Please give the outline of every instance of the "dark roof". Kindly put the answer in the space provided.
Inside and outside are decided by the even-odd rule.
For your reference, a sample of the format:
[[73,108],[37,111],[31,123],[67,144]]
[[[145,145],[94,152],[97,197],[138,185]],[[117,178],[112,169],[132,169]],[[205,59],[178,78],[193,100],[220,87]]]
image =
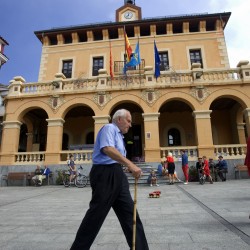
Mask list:
[[0,35],[0,40],[1,40],[7,45],[9,45],[7,41],[1,36]]
[[232,12],[224,12],[222,13],[215,13],[211,14],[205,13],[191,14],[175,15],[159,17],[151,18],[144,18],[141,20],[132,21],[124,22],[108,22],[96,23],[81,25],[70,26],[64,27],[57,27],[45,30],[36,31],[34,32],[36,36],[40,39],[45,34],[51,34],[61,32],[66,32],[71,31],[82,30],[106,28],[117,27],[117,26],[124,27],[124,25],[129,26],[133,26],[143,24],[153,24],[157,22],[164,22],[162,21],[174,22],[185,21],[185,20],[190,22],[200,20],[217,20],[218,18],[224,21],[224,25],[223,29],[224,29],[230,17],[231,13]]

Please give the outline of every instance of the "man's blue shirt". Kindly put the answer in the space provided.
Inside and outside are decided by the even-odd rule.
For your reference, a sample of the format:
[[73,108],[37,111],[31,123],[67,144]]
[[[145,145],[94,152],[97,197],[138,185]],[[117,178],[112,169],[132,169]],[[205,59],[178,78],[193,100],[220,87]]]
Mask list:
[[225,169],[227,169],[228,168],[227,163],[225,160],[222,160],[218,162],[217,165],[218,166],[220,170]]
[[117,149],[122,155],[126,157],[126,150],[125,148],[123,139],[124,137],[119,129],[115,124],[111,123],[112,124],[107,124],[102,127],[99,132],[97,136],[92,157],[93,164],[105,164],[103,165],[109,164],[118,163],[112,159],[108,156],[102,152],[102,149],[107,146],[113,147]]
[[182,166],[184,166],[188,164],[188,157],[186,153],[185,153],[183,154],[182,155]]

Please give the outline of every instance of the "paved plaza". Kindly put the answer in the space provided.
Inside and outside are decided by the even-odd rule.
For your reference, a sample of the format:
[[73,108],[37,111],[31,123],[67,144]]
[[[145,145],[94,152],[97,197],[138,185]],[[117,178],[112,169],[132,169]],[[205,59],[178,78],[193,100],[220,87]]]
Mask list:
[[[217,250],[221,249],[228,250],[250,250],[250,179],[243,180],[231,180],[224,182],[217,182],[212,185],[208,183],[201,185],[197,183],[168,185],[162,184],[158,188],[142,185],[138,185],[137,207],[143,223],[148,241],[151,250]],[[0,187],[0,250],[68,250],[72,243],[80,223],[87,209],[91,195],[91,187],[79,188],[66,188],[62,186],[22,187],[14,186],[10,187]],[[91,250],[124,250],[129,249],[118,221],[113,211],[110,211],[93,245]],[[161,198],[148,198],[148,193],[155,190],[162,190]],[[131,184],[131,192],[134,197],[134,188]]]

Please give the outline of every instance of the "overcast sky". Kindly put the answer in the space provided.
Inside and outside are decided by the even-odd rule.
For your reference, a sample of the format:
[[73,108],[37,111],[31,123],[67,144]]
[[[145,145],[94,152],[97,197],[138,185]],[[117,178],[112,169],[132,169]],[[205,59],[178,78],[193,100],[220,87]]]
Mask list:
[[[10,59],[7,63],[3,65],[0,71],[0,83],[8,84],[11,79],[15,76],[22,76],[28,82],[37,82],[40,63],[41,49],[41,44],[33,32],[37,31],[67,26],[81,25],[98,22],[115,21],[115,10],[124,5],[124,0],[44,0],[1,0],[1,11],[0,34],[9,44],[5,49],[4,54]],[[135,0],[136,5],[141,7],[143,18],[184,14],[205,13],[233,12],[225,29],[225,34],[231,68],[234,68],[240,60],[250,60],[250,33],[249,22],[250,4],[249,0],[177,0],[173,1],[163,0]]]

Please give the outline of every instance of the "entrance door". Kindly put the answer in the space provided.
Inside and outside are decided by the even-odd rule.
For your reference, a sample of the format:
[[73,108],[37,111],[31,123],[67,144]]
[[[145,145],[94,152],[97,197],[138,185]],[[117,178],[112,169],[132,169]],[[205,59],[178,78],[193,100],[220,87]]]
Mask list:
[[131,160],[132,160],[139,157],[140,159],[142,155],[142,148],[141,129],[141,125],[133,125],[132,128],[130,128],[128,133],[124,135],[124,139],[127,152],[127,158]]

